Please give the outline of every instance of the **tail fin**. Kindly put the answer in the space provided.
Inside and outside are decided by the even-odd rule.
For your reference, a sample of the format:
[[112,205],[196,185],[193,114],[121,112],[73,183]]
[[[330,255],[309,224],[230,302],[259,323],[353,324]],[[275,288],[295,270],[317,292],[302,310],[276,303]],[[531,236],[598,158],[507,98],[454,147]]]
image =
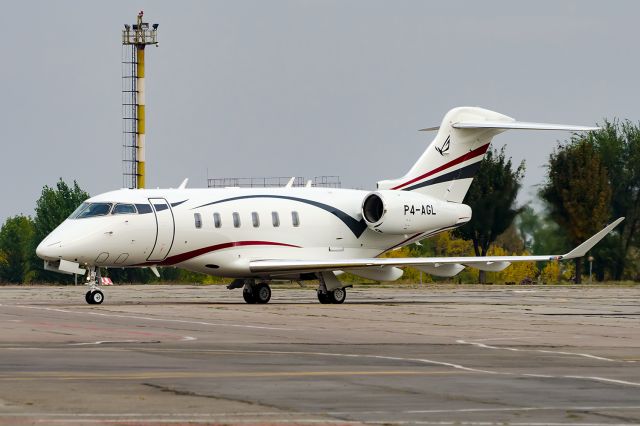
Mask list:
[[459,107],[451,110],[446,114],[439,128],[432,128],[424,130],[438,130],[436,136],[418,160],[403,178],[378,182],[378,189],[388,189],[414,191],[448,201],[461,203],[465,196],[490,144],[493,137],[509,129],[588,131],[599,129],[595,127],[560,125],[541,123],[519,122],[510,117],[490,110],[474,107]]

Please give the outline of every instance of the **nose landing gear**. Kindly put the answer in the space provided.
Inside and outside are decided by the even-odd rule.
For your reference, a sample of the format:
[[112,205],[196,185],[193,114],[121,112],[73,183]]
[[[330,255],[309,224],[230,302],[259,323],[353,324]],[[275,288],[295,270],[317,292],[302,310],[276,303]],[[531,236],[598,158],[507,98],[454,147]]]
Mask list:
[[89,304],[100,304],[103,302],[104,298],[104,294],[100,290],[94,289],[95,290],[90,290],[86,293],[85,298],[86,302]]
[[104,295],[102,291],[98,289],[98,285],[101,281],[101,273],[99,267],[96,272],[95,266],[93,266],[88,268],[87,273],[87,285],[89,285],[89,289],[85,295],[85,301],[89,304],[101,304],[104,300]]

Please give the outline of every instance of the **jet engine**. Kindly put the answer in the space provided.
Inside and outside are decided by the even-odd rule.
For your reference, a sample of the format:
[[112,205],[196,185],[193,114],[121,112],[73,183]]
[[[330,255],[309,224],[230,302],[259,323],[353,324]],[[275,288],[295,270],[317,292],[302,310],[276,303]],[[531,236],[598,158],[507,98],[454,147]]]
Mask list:
[[468,205],[445,201],[410,191],[392,190],[380,190],[368,194],[364,199],[362,206],[362,215],[369,228],[377,232],[385,234],[400,234],[421,233],[460,225],[471,220],[472,210]]

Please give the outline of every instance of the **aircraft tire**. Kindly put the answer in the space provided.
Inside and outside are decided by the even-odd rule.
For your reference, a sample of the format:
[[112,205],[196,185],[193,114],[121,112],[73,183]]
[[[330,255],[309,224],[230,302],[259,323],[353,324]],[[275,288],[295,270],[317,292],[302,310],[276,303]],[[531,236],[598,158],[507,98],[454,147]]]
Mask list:
[[328,292],[329,299],[332,304],[343,304],[346,298],[346,289],[344,288],[338,288],[330,292]]
[[269,285],[265,283],[260,283],[254,288],[253,293],[255,303],[264,304],[268,303],[271,297],[271,290]]
[[85,300],[87,304],[93,304],[93,303],[90,296],[91,296],[91,291],[87,291],[85,295]]
[[331,303],[330,297],[328,293],[323,292],[320,290],[317,291],[317,296],[320,303],[323,304],[327,304]]
[[247,288],[243,289],[243,297],[246,303],[248,304],[252,304],[256,303],[256,300],[254,298],[253,291],[252,293],[251,289],[245,289]]
[[90,292],[89,300],[90,299],[91,300],[91,304],[101,304],[104,300],[104,294],[99,290],[95,290]]

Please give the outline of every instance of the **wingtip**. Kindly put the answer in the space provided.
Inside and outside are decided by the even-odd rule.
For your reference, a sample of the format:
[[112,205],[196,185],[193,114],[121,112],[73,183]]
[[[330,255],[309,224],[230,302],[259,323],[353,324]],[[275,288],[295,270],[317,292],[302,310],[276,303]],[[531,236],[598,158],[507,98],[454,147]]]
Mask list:
[[578,246],[560,258],[565,259],[571,259],[580,257],[585,256],[587,252],[597,244],[618,225],[626,218],[624,217],[620,217],[611,223],[595,234]]

